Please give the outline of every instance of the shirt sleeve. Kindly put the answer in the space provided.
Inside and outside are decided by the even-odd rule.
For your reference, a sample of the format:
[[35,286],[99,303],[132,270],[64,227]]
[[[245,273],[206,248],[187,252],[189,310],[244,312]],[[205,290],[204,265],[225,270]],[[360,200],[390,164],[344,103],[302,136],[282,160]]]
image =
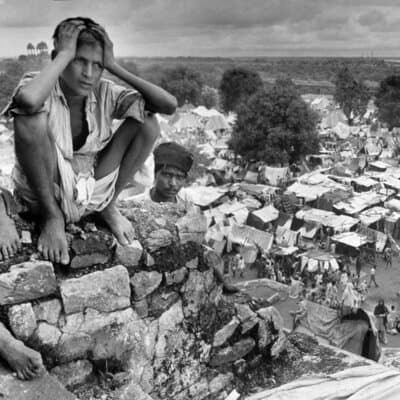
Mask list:
[[[27,72],[22,78],[15,89],[9,102],[6,106],[1,113],[1,115],[10,118],[16,115],[31,115],[32,113],[23,108],[19,107],[15,101],[15,97],[21,88],[29,82],[36,76],[37,76],[38,72]],[[46,112],[49,110],[48,99],[47,99],[40,108],[39,110],[35,111],[35,113]]]
[[125,119],[129,117],[143,123],[145,114],[144,112],[145,102],[141,93],[134,89],[121,86],[110,81],[104,80],[107,92],[106,97],[106,104],[109,108],[112,119]]

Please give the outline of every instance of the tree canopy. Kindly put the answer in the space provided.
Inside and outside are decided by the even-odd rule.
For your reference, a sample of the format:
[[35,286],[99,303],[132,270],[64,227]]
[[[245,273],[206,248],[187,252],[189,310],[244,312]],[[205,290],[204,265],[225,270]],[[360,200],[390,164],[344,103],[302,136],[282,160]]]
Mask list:
[[257,92],[245,102],[241,103],[237,109],[237,120],[233,130],[229,145],[233,151],[248,160],[263,161],[269,164],[278,164],[291,163],[299,160],[306,155],[318,150],[319,141],[316,126],[318,119],[317,114],[311,110],[298,93],[292,81],[287,79],[279,79],[269,91],[262,90]]
[[217,89],[208,86],[204,86],[201,93],[201,104],[208,108],[213,108],[218,107],[219,103],[219,94]]
[[379,89],[376,95],[375,104],[377,108],[378,119],[382,122],[386,123],[391,130],[394,127],[400,127],[400,75],[392,75],[381,81]]
[[203,82],[203,78],[201,74],[188,67],[181,65],[164,71],[160,83],[163,88],[168,91],[176,97],[178,102],[178,105],[181,106],[187,102],[197,105],[199,104],[201,97]]
[[223,74],[220,84],[220,89],[221,105],[225,111],[234,111],[239,104],[247,99],[258,90],[263,89],[263,83],[258,73],[244,68],[232,68],[226,70]]
[[356,79],[347,67],[340,69],[336,77],[336,86],[334,96],[335,100],[340,106],[347,118],[349,124],[351,125],[354,119],[354,118],[363,116],[365,114],[370,96],[368,90],[364,84]]

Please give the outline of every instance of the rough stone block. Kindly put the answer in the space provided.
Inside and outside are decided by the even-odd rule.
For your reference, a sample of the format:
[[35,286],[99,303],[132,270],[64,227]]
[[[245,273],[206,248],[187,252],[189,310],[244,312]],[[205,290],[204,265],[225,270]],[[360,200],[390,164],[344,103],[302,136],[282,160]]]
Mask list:
[[31,261],[12,266],[7,273],[0,274],[0,305],[18,304],[51,295],[57,291],[57,283],[54,273],[53,266],[50,262],[42,261]]
[[92,373],[93,371],[93,365],[87,360],[79,360],[77,361],[68,363],[57,366],[51,370],[51,374],[55,375],[58,379],[66,388],[70,389],[82,384],[86,382]]
[[111,253],[106,243],[95,236],[89,236],[85,239],[79,238],[74,238],[71,244],[71,248],[73,253],[70,265],[71,268],[76,269],[89,267],[94,265],[103,264],[107,263],[110,257]]
[[169,230],[163,229],[159,229],[153,231],[149,234],[145,240],[145,245],[146,249],[150,252],[154,252],[160,249],[161,248],[166,247],[172,244],[173,240],[173,235]]
[[220,374],[218,375],[209,382],[209,388],[210,394],[216,394],[220,392],[230,385],[232,383],[234,376],[231,372],[226,374]]
[[130,292],[129,277],[127,269],[122,266],[116,266],[103,271],[99,271],[74,279],[70,279],[63,281],[60,285],[60,289],[64,307],[65,313],[68,314],[79,312],[89,308],[95,309],[99,311],[108,312],[126,308],[130,306]]
[[231,321],[215,333],[213,344],[213,347],[219,347],[225,344],[230,338],[234,333],[238,327],[240,323],[238,319],[235,316]]
[[33,310],[37,321],[42,321],[47,322],[50,324],[56,325],[58,321],[62,308],[61,302],[57,299],[53,299],[49,300],[43,301],[33,306]]
[[153,400],[151,396],[143,391],[143,390],[139,384],[135,382],[132,382],[127,385],[119,390],[117,396],[118,400],[133,400],[131,399],[140,400]]
[[257,314],[253,312],[247,304],[236,304],[235,306],[236,308],[237,316],[239,320],[241,323],[241,333],[244,334],[251,330],[258,322]]
[[149,315],[156,317],[160,316],[163,312],[170,308],[171,305],[177,302],[180,298],[179,294],[175,292],[165,292],[151,295],[149,299]]
[[53,376],[47,373],[40,377],[29,381],[25,381],[15,378],[8,369],[6,369],[0,364],[0,391],[2,400],[72,400],[78,400],[75,396],[62,386],[62,384]]
[[134,240],[133,242],[126,246],[122,246],[117,244],[115,255],[116,262],[121,264],[127,267],[131,267],[139,265],[139,262],[142,256],[143,252],[143,248],[138,240]]
[[162,274],[156,271],[151,271],[149,272],[143,271],[136,273],[131,277],[130,282],[133,288],[134,294],[134,298],[137,300],[143,299],[157,289],[160,284],[162,280]]
[[255,341],[251,338],[246,338],[236,343],[232,346],[227,347],[221,349],[217,351],[211,356],[210,363],[211,366],[218,366],[228,364],[233,362],[243,357],[253,350],[255,346]]
[[60,330],[56,327],[45,322],[40,322],[38,325],[36,330],[33,335],[34,342],[41,348],[51,349],[55,349],[58,344],[61,334]]
[[15,336],[23,341],[26,342],[33,333],[37,326],[35,315],[32,307],[31,303],[25,303],[23,304],[11,306],[8,312],[9,321],[11,329]]
[[[146,331],[146,327],[143,321],[131,307],[124,310],[107,313],[102,313],[90,308],[83,314],[79,313],[66,316],[66,321],[62,330],[63,334],[60,340],[58,355],[69,361],[81,358],[89,358],[92,360],[102,360],[111,358],[115,360],[123,360],[127,357],[130,350],[137,345],[138,339],[142,337]],[[81,353],[90,355],[88,357],[82,357]],[[76,349],[76,345],[81,348]]]
[[146,299],[144,299],[134,302],[134,308],[137,313],[141,318],[145,318],[148,316],[149,310],[148,304]]
[[203,378],[203,379],[193,385],[189,387],[189,395],[193,398],[200,400],[205,399],[209,394],[208,383],[206,378]]
[[179,237],[181,244],[183,244],[191,241],[197,243],[201,244],[204,240],[205,235],[207,230],[207,219],[204,215],[200,214],[195,214],[191,213],[193,214],[188,214],[179,219],[176,223],[176,226],[178,230]]
[[195,258],[186,262],[186,268],[191,269],[197,269],[198,267],[198,257]]
[[187,275],[187,268],[183,267],[179,269],[171,272],[165,272],[166,284],[168,286],[174,284],[178,284],[182,282],[183,282]]
[[269,307],[264,308],[257,310],[257,312],[258,316],[267,321],[269,321],[273,322],[274,327],[276,330],[280,330],[284,328],[284,322],[283,318],[279,312],[275,307],[271,306]]

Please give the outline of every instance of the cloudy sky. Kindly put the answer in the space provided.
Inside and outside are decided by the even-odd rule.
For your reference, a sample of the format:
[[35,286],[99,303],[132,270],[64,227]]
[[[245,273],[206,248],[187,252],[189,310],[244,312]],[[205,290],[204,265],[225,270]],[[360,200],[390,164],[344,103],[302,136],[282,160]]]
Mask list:
[[114,44],[116,56],[310,56],[400,56],[400,0],[394,0],[105,0],[0,0],[0,57],[15,56],[25,53],[28,41],[36,44],[43,39],[51,48],[51,37],[55,26],[60,20],[72,16],[89,16],[106,27]]

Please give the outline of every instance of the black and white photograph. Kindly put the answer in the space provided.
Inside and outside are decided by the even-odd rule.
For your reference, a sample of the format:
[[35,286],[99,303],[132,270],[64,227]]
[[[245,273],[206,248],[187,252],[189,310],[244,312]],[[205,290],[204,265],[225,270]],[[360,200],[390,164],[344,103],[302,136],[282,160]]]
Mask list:
[[392,0],[60,0],[0,0],[0,400],[398,400],[400,384],[400,44],[400,3]]

